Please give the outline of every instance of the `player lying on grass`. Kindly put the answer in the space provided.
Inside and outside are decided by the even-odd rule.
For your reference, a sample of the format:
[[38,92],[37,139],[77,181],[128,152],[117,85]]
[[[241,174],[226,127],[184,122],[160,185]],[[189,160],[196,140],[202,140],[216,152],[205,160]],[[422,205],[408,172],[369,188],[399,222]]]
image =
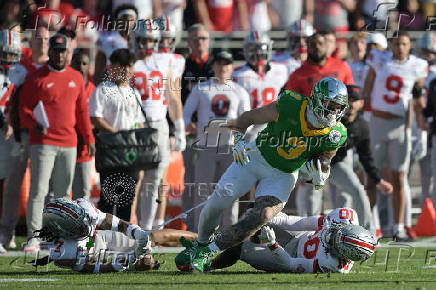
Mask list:
[[[359,226],[356,212],[350,208],[337,208],[324,217],[320,216],[305,217],[289,216],[280,212],[268,225],[263,227],[257,234],[251,237],[251,241],[246,241],[221,253],[212,261],[211,270],[219,269],[231,266],[240,259],[259,270],[274,272],[308,273],[329,272],[349,273],[355,261],[367,260],[374,252],[377,242],[370,232]],[[183,242],[189,246],[190,242]]]
[[[201,212],[198,231],[199,237],[194,246],[179,253],[175,258],[176,266],[184,272],[193,268],[199,271],[209,268],[212,256],[240,243],[255,233],[283,209],[297,180],[300,169],[304,168],[308,177],[317,188],[323,188],[330,171],[329,163],[338,148],[346,142],[347,130],[339,121],[348,108],[348,96],[346,87],[343,83],[333,78],[325,78],[316,83],[309,99],[302,95],[292,91],[284,91],[276,102],[244,113],[235,120],[229,122],[228,127],[237,131],[233,152],[235,160],[222,176],[210,198]],[[209,240],[219,223],[223,210],[231,206],[232,202],[246,193],[257,183],[254,207],[249,211],[234,225],[221,231],[221,235],[209,244]],[[267,127],[260,132],[255,142],[245,143],[243,135],[250,125],[267,123]],[[323,157],[325,161],[322,167],[320,161]]]
[[196,238],[196,234],[190,232],[165,229],[153,232],[142,230],[139,226],[129,223],[110,214],[104,213],[97,209],[88,201],[84,199],[78,199],[74,201],[63,198],[52,200],[45,206],[43,214],[43,228],[37,232],[38,237],[48,242],[51,255],[33,262],[37,265],[44,265],[52,261],[59,267],[68,267],[76,271],[92,273],[107,272],[116,272],[128,270],[150,270],[158,267],[151,254],[152,242],[156,245],[176,246],[181,236],[187,236],[189,240]]

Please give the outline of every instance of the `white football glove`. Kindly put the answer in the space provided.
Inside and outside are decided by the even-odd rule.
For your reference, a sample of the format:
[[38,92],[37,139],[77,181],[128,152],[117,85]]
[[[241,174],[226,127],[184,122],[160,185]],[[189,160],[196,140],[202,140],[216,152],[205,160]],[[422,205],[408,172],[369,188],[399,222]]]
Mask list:
[[416,138],[416,143],[412,151],[412,153],[415,157],[416,162],[417,161],[423,158],[427,155],[427,141],[428,135],[427,131],[418,129]]
[[325,185],[325,183],[329,176],[330,172],[330,165],[327,172],[323,172],[322,169],[320,159],[316,159],[316,165],[314,159],[311,160],[306,162],[305,167],[306,167],[306,171],[309,177],[309,180],[311,180],[315,190],[323,189]]
[[184,121],[181,117],[180,119],[177,119],[174,123],[175,127],[175,131],[174,133],[175,139],[174,150],[177,151],[184,151],[186,148],[186,141],[185,126]]
[[268,226],[263,226],[261,230],[261,233],[258,237],[261,242],[266,243],[268,247],[272,246],[272,245],[276,244],[276,238],[274,230]]
[[234,143],[233,148],[232,148],[234,161],[238,164],[242,166],[244,166],[248,164],[250,160],[248,155],[247,152],[247,145],[244,139],[244,135],[240,132],[237,132],[234,137]]
[[137,228],[139,229],[136,229],[134,234],[137,245],[136,246],[135,253],[136,257],[138,257],[145,254],[150,254],[152,251],[151,242],[149,238],[149,235],[151,231],[145,231],[141,229]]

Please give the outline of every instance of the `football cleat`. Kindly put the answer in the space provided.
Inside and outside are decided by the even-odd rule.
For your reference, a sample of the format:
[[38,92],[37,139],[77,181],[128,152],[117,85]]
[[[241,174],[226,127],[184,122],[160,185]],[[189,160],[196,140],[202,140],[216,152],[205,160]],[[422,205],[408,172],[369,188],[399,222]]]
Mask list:
[[8,253],[5,247],[1,244],[0,245],[0,255],[3,254],[7,254]]
[[210,271],[211,267],[212,259],[215,255],[215,254],[216,253],[209,249],[208,245],[198,248],[195,254],[195,257],[192,263],[192,268],[197,271],[202,272],[206,272]]
[[185,247],[185,250],[176,255],[175,259],[175,263],[178,269],[183,272],[187,272],[192,271],[191,263],[193,262],[195,254],[196,249],[198,246],[198,242],[196,241],[192,242],[187,240],[183,237],[181,237],[180,240],[181,244]]
[[27,253],[32,253],[36,252],[40,250],[40,243],[39,239],[35,238],[30,238],[32,239],[29,239],[25,246],[24,245],[23,251]]

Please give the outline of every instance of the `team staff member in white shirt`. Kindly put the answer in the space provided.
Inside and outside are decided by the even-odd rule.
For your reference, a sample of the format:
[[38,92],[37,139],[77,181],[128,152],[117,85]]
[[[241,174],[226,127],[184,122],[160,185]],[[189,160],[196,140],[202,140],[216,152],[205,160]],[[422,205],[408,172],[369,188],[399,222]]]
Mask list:
[[[219,130],[217,134],[213,132],[211,120],[218,119],[222,120],[235,119],[244,112],[250,110],[250,101],[248,93],[244,88],[231,80],[233,68],[233,59],[231,54],[225,51],[221,51],[213,58],[212,67],[215,77],[211,78],[207,81],[199,83],[194,87],[185,104],[184,113],[185,124],[188,124],[187,131],[192,128],[191,118],[194,112],[198,112],[197,146],[201,148],[198,152],[198,158],[196,163],[194,176],[196,186],[193,197],[194,206],[207,199],[213,190],[212,184],[218,182],[218,177],[222,175],[231,164],[233,160],[230,147],[232,139],[231,130]],[[229,226],[235,223],[238,218],[238,203],[234,202],[232,208],[225,210],[229,211],[223,214],[223,226]],[[200,209],[194,210],[194,229],[198,229],[198,224],[200,213]]]
[[[127,130],[135,128],[142,127],[145,119],[141,111],[140,102],[140,96],[137,90],[129,85],[129,80],[133,77],[135,57],[131,54],[127,48],[114,50],[110,58],[112,65],[110,70],[108,79],[97,86],[89,102],[91,120],[95,128],[102,132],[107,132],[114,133],[121,130]],[[116,208],[111,205],[103,198],[101,198],[98,205],[100,210],[116,215],[125,220],[130,220],[130,204]],[[102,185],[106,178],[115,172],[110,171],[106,172],[101,172],[100,179]],[[123,171],[123,174],[129,174],[136,182],[138,178],[138,172],[135,170],[128,172]]]

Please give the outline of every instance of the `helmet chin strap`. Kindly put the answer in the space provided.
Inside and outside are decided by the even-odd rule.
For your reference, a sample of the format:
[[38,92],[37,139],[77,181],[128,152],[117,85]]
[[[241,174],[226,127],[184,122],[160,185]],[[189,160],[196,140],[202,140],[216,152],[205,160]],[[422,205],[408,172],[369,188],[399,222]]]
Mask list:
[[153,53],[153,49],[147,49],[149,48],[145,49],[145,54],[148,55],[152,55]]
[[170,48],[168,47],[164,47],[166,48],[160,48],[160,50],[159,51],[163,53],[169,53],[170,52]]

